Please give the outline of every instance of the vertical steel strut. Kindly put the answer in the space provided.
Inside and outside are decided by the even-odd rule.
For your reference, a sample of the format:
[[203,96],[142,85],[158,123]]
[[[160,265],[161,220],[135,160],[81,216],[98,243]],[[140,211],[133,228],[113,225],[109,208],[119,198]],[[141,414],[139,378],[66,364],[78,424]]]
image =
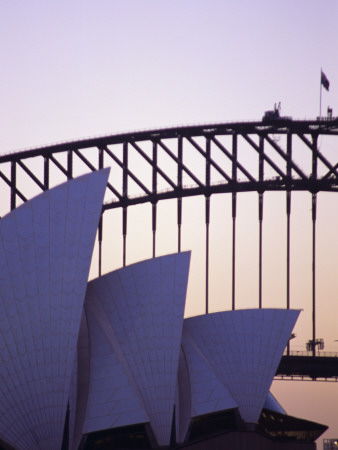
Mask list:
[[[210,213],[210,195],[208,191],[206,194],[206,200],[205,209],[206,215],[205,219],[206,227],[206,315],[209,311],[209,235]],[[206,173],[205,171],[206,179],[205,177],[206,183],[206,189],[210,188],[210,167],[211,145],[210,139],[211,138],[207,137],[206,142]]]
[[206,314],[208,314],[209,310],[209,235],[210,213],[210,197],[206,197],[205,210],[206,215],[205,219],[206,225]]
[[[312,194],[312,306],[313,310],[312,313],[313,325],[312,334],[313,356],[315,356],[316,352],[316,227],[317,205],[317,195],[314,191]],[[312,173],[311,175],[312,179],[317,180],[317,141],[318,137],[317,134],[312,134]]]
[[[123,146],[123,166],[122,195],[124,200],[127,200],[128,196],[128,143],[124,141]],[[126,248],[127,226],[127,206],[123,206],[122,217],[122,223],[123,245],[123,267],[127,266],[126,265]]]
[[314,192],[312,195],[312,319],[313,323],[312,332],[312,340],[313,356],[317,355],[316,354],[316,216],[317,196]]
[[70,150],[68,150],[67,155],[67,173],[68,179],[72,179],[73,177],[73,152]]
[[126,246],[127,228],[127,207],[123,207],[122,214],[122,225],[123,243],[123,267],[127,266],[126,265]]
[[[152,192],[155,198],[157,191],[157,144],[154,140],[153,142],[153,152],[152,157],[153,155],[152,176]],[[152,255],[154,259],[156,255],[156,231],[157,207],[157,203],[154,201],[152,204],[152,222],[153,244],[153,250]]]
[[[287,219],[286,248],[286,303],[286,308],[289,309],[290,307],[290,226],[291,204],[291,192],[287,190],[286,197],[286,209]],[[287,353],[289,356],[290,352],[290,341],[288,341],[287,348]]]
[[11,163],[11,197],[10,206],[11,210],[14,210],[16,207],[16,163],[17,162],[13,161]]
[[261,310],[262,306],[262,240],[263,238],[262,233],[263,213],[263,193],[260,193],[259,196],[259,307]]
[[[263,236],[262,235],[263,213],[263,193],[261,190],[259,193],[259,308],[262,308],[262,240]],[[259,140],[259,182],[263,184],[264,178],[264,137],[260,135]]]
[[152,246],[152,257],[155,258],[156,254],[156,228],[157,210],[157,205],[158,204],[154,203],[152,205],[152,235],[153,239]]
[[[290,230],[291,208],[291,191],[288,189],[286,193],[286,207],[287,221],[286,250],[286,306],[288,310],[290,307]],[[288,131],[287,138],[287,161],[286,165],[287,181],[287,188],[290,188],[291,176],[292,175],[291,171],[292,149],[292,134]],[[288,341],[287,348],[287,354],[290,355],[290,341]]]
[[182,216],[182,198],[179,197],[177,200],[177,216],[178,234],[178,253],[182,252],[181,251],[181,234]]
[[[101,213],[98,230],[98,244],[99,248],[98,263],[98,270],[99,278],[102,274],[102,248],[103,228],[103,214],[101,211]],[[101,148],[99,148],[98,157],[98,164],[99,170],[103,169],[104,165],[104,150]]]
[[[232,194],[232,310],[235,310],[235,279],[236,257],[235,259],[236,253],[236,226],[237,204],[237,195],[235,191]],[[232,178],[235,183],[237,183],[237,134],[234,133],[232,137],[232,154],[233,158],[232,163]]]
[[49,189],[49,158],[48,156],[44,156],[44,189],[47,190]]
[[99,222],[98,231],[98,244],[99,248],[98,263],[98,272],[99,278],[102,274],[102,238],[103,234],[102,230],[103,226],[103,214],[101,214]]
[[236,216],[237,202],[237,198],[236,193],[232,193],[232,310],[235,310],[235,266],[236,236]]
[[[177,185],[179,192],[181,191],[182,187],[182,169],[183,151],[183,147],[182,136],[178,136],[178,154],[177,177]],[[178,251],[180,254],[181,250],[181,236],[182,214],[182,198],[179,196],[177,200],[177,214],[178,236]]]

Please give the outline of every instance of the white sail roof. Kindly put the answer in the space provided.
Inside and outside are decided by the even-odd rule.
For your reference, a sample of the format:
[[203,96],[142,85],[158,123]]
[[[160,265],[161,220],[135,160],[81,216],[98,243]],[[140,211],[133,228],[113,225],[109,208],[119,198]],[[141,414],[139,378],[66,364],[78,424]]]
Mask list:
[[[91,318],[89,324],[90,333],[100,333],[100,342],[105,356],[97,358],[97,364],[101,368],[93,368],[86,422],[87,430],[106,426],[118,411],[125,413],[123,405],[111,404],[105,413],[100,413],[94,391],[98,385],[98,375],[100,371],[115,377],[117,385],[127,378],[129,384],[137,394],[137,398],[141,399],[143,408],[147,415],[144,420],[148,417],[159,445],[169,445],[175,399],[175,389],[178,366],[190,257],[190,251],[152,259],[128,266],[92,281],[88,285],[86,304],[88,315],[95,317],[96,325]],[[112,386],[108,381],[104,386],[107,398],[113,398]],[[143,419],[140,413],[137,422]],[[97,421],[94,427],[94,415]],[[135,423],[131,417],[131,423]]]
[[263,407],[266,409],[277,412],[282,414],[286,414],[286,412],[284,409],[271,392],[269,392],[266,399]]
[[60,449],[67,406],[71,376],[93,247],[109,170],[103,170],[76,179],[49,190],[14,210],[0,221],[0,431],[0,438],[19,450],[38,448],[49,450]]
[[219,411],[236,408],[238,406],[225,385],[222,380],[218,378],[208,360],[200,350],[192,338],[184,329],[182,343],[184,354],[186,358],[189,369],[191,392],[191,417],[195,417],[206,414]]
[[192,337],[218,377],[226,386],[239,407],[239,411],[244,421],[250,423],[257,423],[271,384],[289,337],[300,311],[276,309],[256,309],[254,310],[242,310],[223,312],[190,318],[185,320],[184,329]]

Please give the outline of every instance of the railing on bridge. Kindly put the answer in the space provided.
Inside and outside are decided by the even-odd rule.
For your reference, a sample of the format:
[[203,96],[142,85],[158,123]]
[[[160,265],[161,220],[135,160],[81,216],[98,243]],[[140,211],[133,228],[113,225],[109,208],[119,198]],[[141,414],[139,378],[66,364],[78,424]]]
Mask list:
[[[313,352],[304,350],[305,351],[299,350],[290,350],[288,353],[286,349],[283,355],[292,356],[313,356]],[[316,353],[316,357],[323,357],[338,358],[338,352],[327,351],[317,350]]]

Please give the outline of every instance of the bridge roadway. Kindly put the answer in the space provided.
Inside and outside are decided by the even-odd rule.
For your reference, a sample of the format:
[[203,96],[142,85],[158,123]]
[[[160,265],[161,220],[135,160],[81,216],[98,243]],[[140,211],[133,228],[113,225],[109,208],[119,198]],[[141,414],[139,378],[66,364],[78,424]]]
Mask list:
[[276,373],[275,378],[277,380],[285,379],[286,380],[301,380],[334,381],[338,381],[338,353],[318,352],[320,355],[314,356],[309,352],[290,352],[290,355],[285,354],[282,358]]

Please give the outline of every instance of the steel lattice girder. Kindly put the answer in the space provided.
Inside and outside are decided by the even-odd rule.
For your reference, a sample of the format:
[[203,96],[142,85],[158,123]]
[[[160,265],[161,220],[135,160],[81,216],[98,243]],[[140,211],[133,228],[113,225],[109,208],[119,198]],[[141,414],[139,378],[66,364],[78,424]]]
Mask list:
[[[104,209],[117,208],[147,202],[155,203],[162,199],[177,198],[199,195],[209,196],[218,193],[254,191],[258,192],[303,190],[315,193],[321,191],[338,191],[338,155],[335,162],[328,157],[326,148],[318,149],[318,137],[323,136],[338,136],[338,121],[293,121],[288,118],[272,121],[181,127],[113,135],[65,143],[0,156],[0,178],[11,190],[11,209],[15,208],[17,195],[23,202],[29,197],[19,183],[18,168],[28,176],[42,192],[49,188],[49,173],[51,165],[70,180],[73,176],[73,166],[76,161],[81,161],[88,171],[94,171],[106,166],[114,165],[122,171],[122,185],[110,182],[107,187],[113,198],[104,204]],[[301,144],[311,160],[311,170],[306,170],[299,164],[294,156],[294,147]],[[136,154],[150,169],[152,177],[137,173],[132,169],[130,162]],[[244,159],[238,156],[243,146],[246,146],[246,151],[258,158],[257,171]],[[204,167],[202,176],[195,173],[189,160],[193,154],[198,156]],[[170,175],[160,160],[162,153],[176,168],[176,176]],[[44,158],[44,168],[39,170],[30,168],[26,161]],[[128,187],[131,181],[138,187],[138,194],[132,193]],[[217,150],[225,163],[224,165],[212,155]],[[67,153],[66,162],[61,162],[57,156],[62,153]],[[123,156],[115,149],[123,145]],[[184,176],[190,181],[189,186],[182,182]],[[165,189],[159,189],[159,181],[166,185]],[[286,142],[282,144],[277,140],[284,136]],[[152,147],[152,152],[146,151],[144,145]],[[317,169],[319,163],[323,169],[320,174]],[[232,140],[225,145],[224,137]],[[93,156],[98,163],[92,162]],[[88,149],[92,157],[88,158]],[[10,172],[7,164],[11,165]]]

